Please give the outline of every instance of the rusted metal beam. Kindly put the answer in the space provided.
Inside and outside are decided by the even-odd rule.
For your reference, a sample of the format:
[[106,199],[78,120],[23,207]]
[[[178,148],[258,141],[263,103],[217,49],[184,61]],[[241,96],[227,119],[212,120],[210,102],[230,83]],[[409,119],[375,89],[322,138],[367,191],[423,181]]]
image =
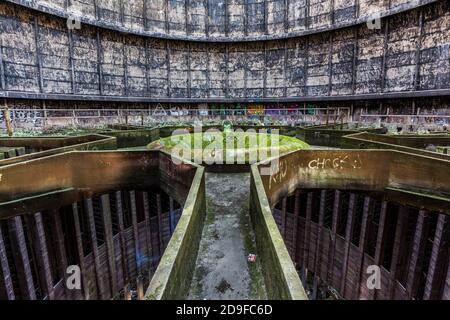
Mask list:
[[30,240],[35,252],[33,259],[36,265],[35,274],[37,274],[39,279],[37,279],[43,289],[42,295],[46,298],[50,300],[54,300],[54,295],[53,280],[52,276],[46,237],[41,213],[37,213],[32,216],[24,216],[28,232],[28,237]]
[[282,214],[281,219],[282,217],[281,226],[281,233],[284,239],[286,239],[286,213],[287,207],[287,197],[284,197],[282,201]]
[[369,196],[365,196],[364,199],[363,212],[359,242],[360,256],[360,262],[359,273],[357,277],[358,281],[357,287],[355,292],[356,296],[355,298],[359,298],[360,294],[361,285],[362,279],[362,275],[365,274],[364,265],[364,251],[366,244],[369,232],[368,231],[368,221],[372,218],[373,210],[372,206],[373,200]]
[[115,260],[116,255],[115,253],[113,235],[111,215],[110,199],[109,194],[105,194],[101,196],[102,217],[105,234],[105,239],[107,251],[108,263],[110,280],[111,292],[111,296],[115,296],[118,291],[118,286],[116,265]]
[[1,223],[2,223],[0,220],[0,268],[1,266],[0,275],[1,279],[0,280],[0,284],[4,285],[2,290],[5,290],[3,294],[0,290],[0,295],[4,294],[8,300],[15,300],[14,286],[12,281],[11,272],[9,264],[6,250],[4,241],[2,228]]
[[322,254],[323,246],[323,236],[324,222],[325,214],[326,196],[327,190],[321,190],[320,195],[319,219],[318,228],[315,256],[315,275],[319,277],[320,279],[321,275]]
[[302,275],[303,275],[302,279],[304,284],[306,284],[307,279],[307,275],[309,256],[309,244],[311,228],[312,206],[313,198],[313,194],[314,193],[310,192],[307,194],[306,215],[305,223],[304,242],[303,262],[302,269]]
[[89,230],[92,250],[93,255],[94,259],[95,275],[95,279],[97,287],[97,299],[105,299],[105,289],[103,285],[101,267],[97,237],[95,223],[93,206],[91,197],[86,199],[84,199],[84,203],[87,214]]
[[39,40],[39,30],[40,30],[37,16],[35,16],[34,21],[35,36],[36,56],[36,62],[38,70],[38,74],[39,92],[43,93],[43,83],[42,62],[42,54],[40,49]]
[[356,209],[356,194],[352,193],[349,200],[349,206],[347,214],[347,222],[345,232],[345,244],[341,275],[342,275],[340,286],[340,292],[343,297],[345,293],[345,286],[347,274],[347,268],[349,256],[349,253],[353,229],[354,221],[354,217]]
[[84,256],[83,238],[81,230],[80,219],[78,208],[78,203],[76,202],[72,204],[72,213],[74,221],[74,226],[76,239],[77,253],[77,257],[82,277],[81,277],[82,285],[83,296],[85,300],[90,300],[90,295],[88,283],[86,275],[86,268]]
[[423,298],[424,300],[435,299],[439,299],[438,292],[435,288],[440,286],[435,283],[442,281],[444,274],[438,272],[439,265],[446,262],[441,260],[442,256],[446,255],[442,253],[444,253],[446,249],[448,252],[448,245],[446,245],[445,233],[447,232],[445,228],[448,226],[449,217],[443,214],[439,214],[438,216],[436,229],[433,241],[432,249],[429,266],[427,271],[425,287]]
[[150,280],[151,276],[153,270],[151,269],[156,267],[152,245],[151,228],[151,221],[149,203],[149,199],[148,192],[142,192],[142,197],[144,214],[146,229],[145,227],[146,235],[146,240],[147,254],[150,260],[149,261],[148,270],[149,268],[149,278]]
[[327,283],[331,283],[333,275],[335,254],[336,238],[338,219],[341,203],[341,191],[335,190],[334,202],[333,206],[332,217],[332,226],[330,232],[330,243],[328,259],[328,270],[326,279]]
[[161,258],[165,248],[163,236],[163,223],[162,218],[163,220],[162,213],[161,196],[159,193],[156,195],[156,199],[157,203],[156,204],[157,208],[158,226],[159,247],[159,254]]
[[295,192],[294,213],[293,233],[292,234],[292,250],[293,250],[292,255],[292,259],[296,265],[297,261],[297,251],[298,231],[298,222],[300,211],[300,192],[298,188]]
[[409,262],[409,270],[406,283],[406,289],[408,297],[411,299],[415,296],[417,290],[419,278],[419,273],[422,265],[423,259],[423,255],[425,247],[425,239],[427,231],[427,224],[428,215],[425,211],[421,210],[419,213],[418,218],[416,225],[415,234],[414,239],[412,245],[412,251]]
[[121,250],[121,260],[123,279],[124,287],[127,288],[130,282],[130,277],[128,268],[127,247],[125,235],[124,219],[123,215],[121,191],[115,191],[115,197],[114,201],[116,202],[116,206],[119,229],[120,244]]
[[21,290],[22,298],[28,300],[36,300],[36,295],[34,283],[31,268],[25,236],[23,227],[22,222],[22,218],[20,216],[9,219],[7,222],[11,236],[11,241],[13,248],[17,248],[13,251],[13,255],[16,269]]
[[56,255],[59,262],[58,266],[63,276],[64,286],[63,286],[67,296],[72,297],[74,296],[74,292],[69,289],[66,284],[67,284],[68,275],[67,273],[68,263],[65,246],[65,242],[63,229],[61,220],[60,211],[58,210],[51,210],[50,213],[54,229],[57,243],[56,250]]
[[137,272],[138,277],[142,274],[141,255],[139,235],[139,231],[137,217],[136,196],[136,194],[134,190],[129,191],[129,192],[131,211],[132,224],[133,232],[134,245],[135,253],[135,257]]
[[393,251],[391,261],[390,276],[388,294],[389,292],[389,299],[394,300],[396,291],[397,272],[400,267],[401,260],[400,259],[402,255],[401,251],[404,250],[403,245],[406,236],[407,228],[407,223],[409,216],[409,210],[404,206],[400,206],[399,208],[394,240]]

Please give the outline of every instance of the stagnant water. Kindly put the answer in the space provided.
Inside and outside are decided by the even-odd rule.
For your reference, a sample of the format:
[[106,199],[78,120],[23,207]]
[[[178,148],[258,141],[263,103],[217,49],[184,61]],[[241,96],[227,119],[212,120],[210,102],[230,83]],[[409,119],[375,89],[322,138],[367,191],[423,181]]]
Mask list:
[[224,299],[249,300],[266,299],[266,293],[263,277],[258,259],[254,262],[248,262],[248,255],[256,253],[254,234],[249,215],[250,173],[230,174],[206,173],[206,217],[194,274],[188,298],[197,300],[212,299]]

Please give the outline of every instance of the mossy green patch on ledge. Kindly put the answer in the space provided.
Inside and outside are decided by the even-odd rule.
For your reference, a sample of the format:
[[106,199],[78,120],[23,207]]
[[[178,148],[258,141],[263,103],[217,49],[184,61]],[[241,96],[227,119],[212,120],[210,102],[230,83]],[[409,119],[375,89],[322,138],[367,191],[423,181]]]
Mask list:
[[169,153],[174,153],[178,156],[184,159],[191,160],[201,159],[206,163],[205,159],[213,163],[218,163],[218,159],[222,159],[223,163],[229,163],[230,159],[233,163],[241,161],[246,163],[262,161],[272,157],[279,156],[296,150],[309,149],[310,145],[296,138],[274,134],[250,132],[241,132],[227,131],[223,132],[215,131],[212,132],[185,134],[176,135],[158,140],[148,145],[149,149],[163,150]]

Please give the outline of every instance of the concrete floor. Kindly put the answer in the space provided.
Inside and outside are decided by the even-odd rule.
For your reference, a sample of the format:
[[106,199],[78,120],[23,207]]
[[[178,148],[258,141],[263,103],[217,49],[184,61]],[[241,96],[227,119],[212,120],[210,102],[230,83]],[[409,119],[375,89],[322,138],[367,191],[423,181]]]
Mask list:
[[238,300],[265,299],[266,295],[263,276],[259,262],[251,263],[247,261],[248,255],[256,252],[254,236],[249,213],[250,174],[219,174],[207,173],[206,178],[206,193],[207,213],[193,279],[188,299],[203,300],[216,299],[225,300],[234,299]]

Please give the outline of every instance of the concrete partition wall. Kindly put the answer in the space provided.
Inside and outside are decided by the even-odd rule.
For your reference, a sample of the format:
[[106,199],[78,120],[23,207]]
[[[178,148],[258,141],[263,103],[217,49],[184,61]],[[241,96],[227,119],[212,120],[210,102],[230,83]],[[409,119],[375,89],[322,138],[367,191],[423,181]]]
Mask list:
[[259,172],[257,165],[252,165],[251,171],[250,215],[255,233],[258,257],[262,266],[268,298],[277,300],[281,299],[286,300],[308,300],[307,295],[301,283],[300,279],[286,247],[283,239],[274,220]]
[[180,219],[155,273],[152,279],[146,294],[146,299],[155,300],[160,300],[185,299],[189,289],[193,273],[198,251],[206,211],[205,194],[205,185],[204,168],[198,167],[196,172]]

